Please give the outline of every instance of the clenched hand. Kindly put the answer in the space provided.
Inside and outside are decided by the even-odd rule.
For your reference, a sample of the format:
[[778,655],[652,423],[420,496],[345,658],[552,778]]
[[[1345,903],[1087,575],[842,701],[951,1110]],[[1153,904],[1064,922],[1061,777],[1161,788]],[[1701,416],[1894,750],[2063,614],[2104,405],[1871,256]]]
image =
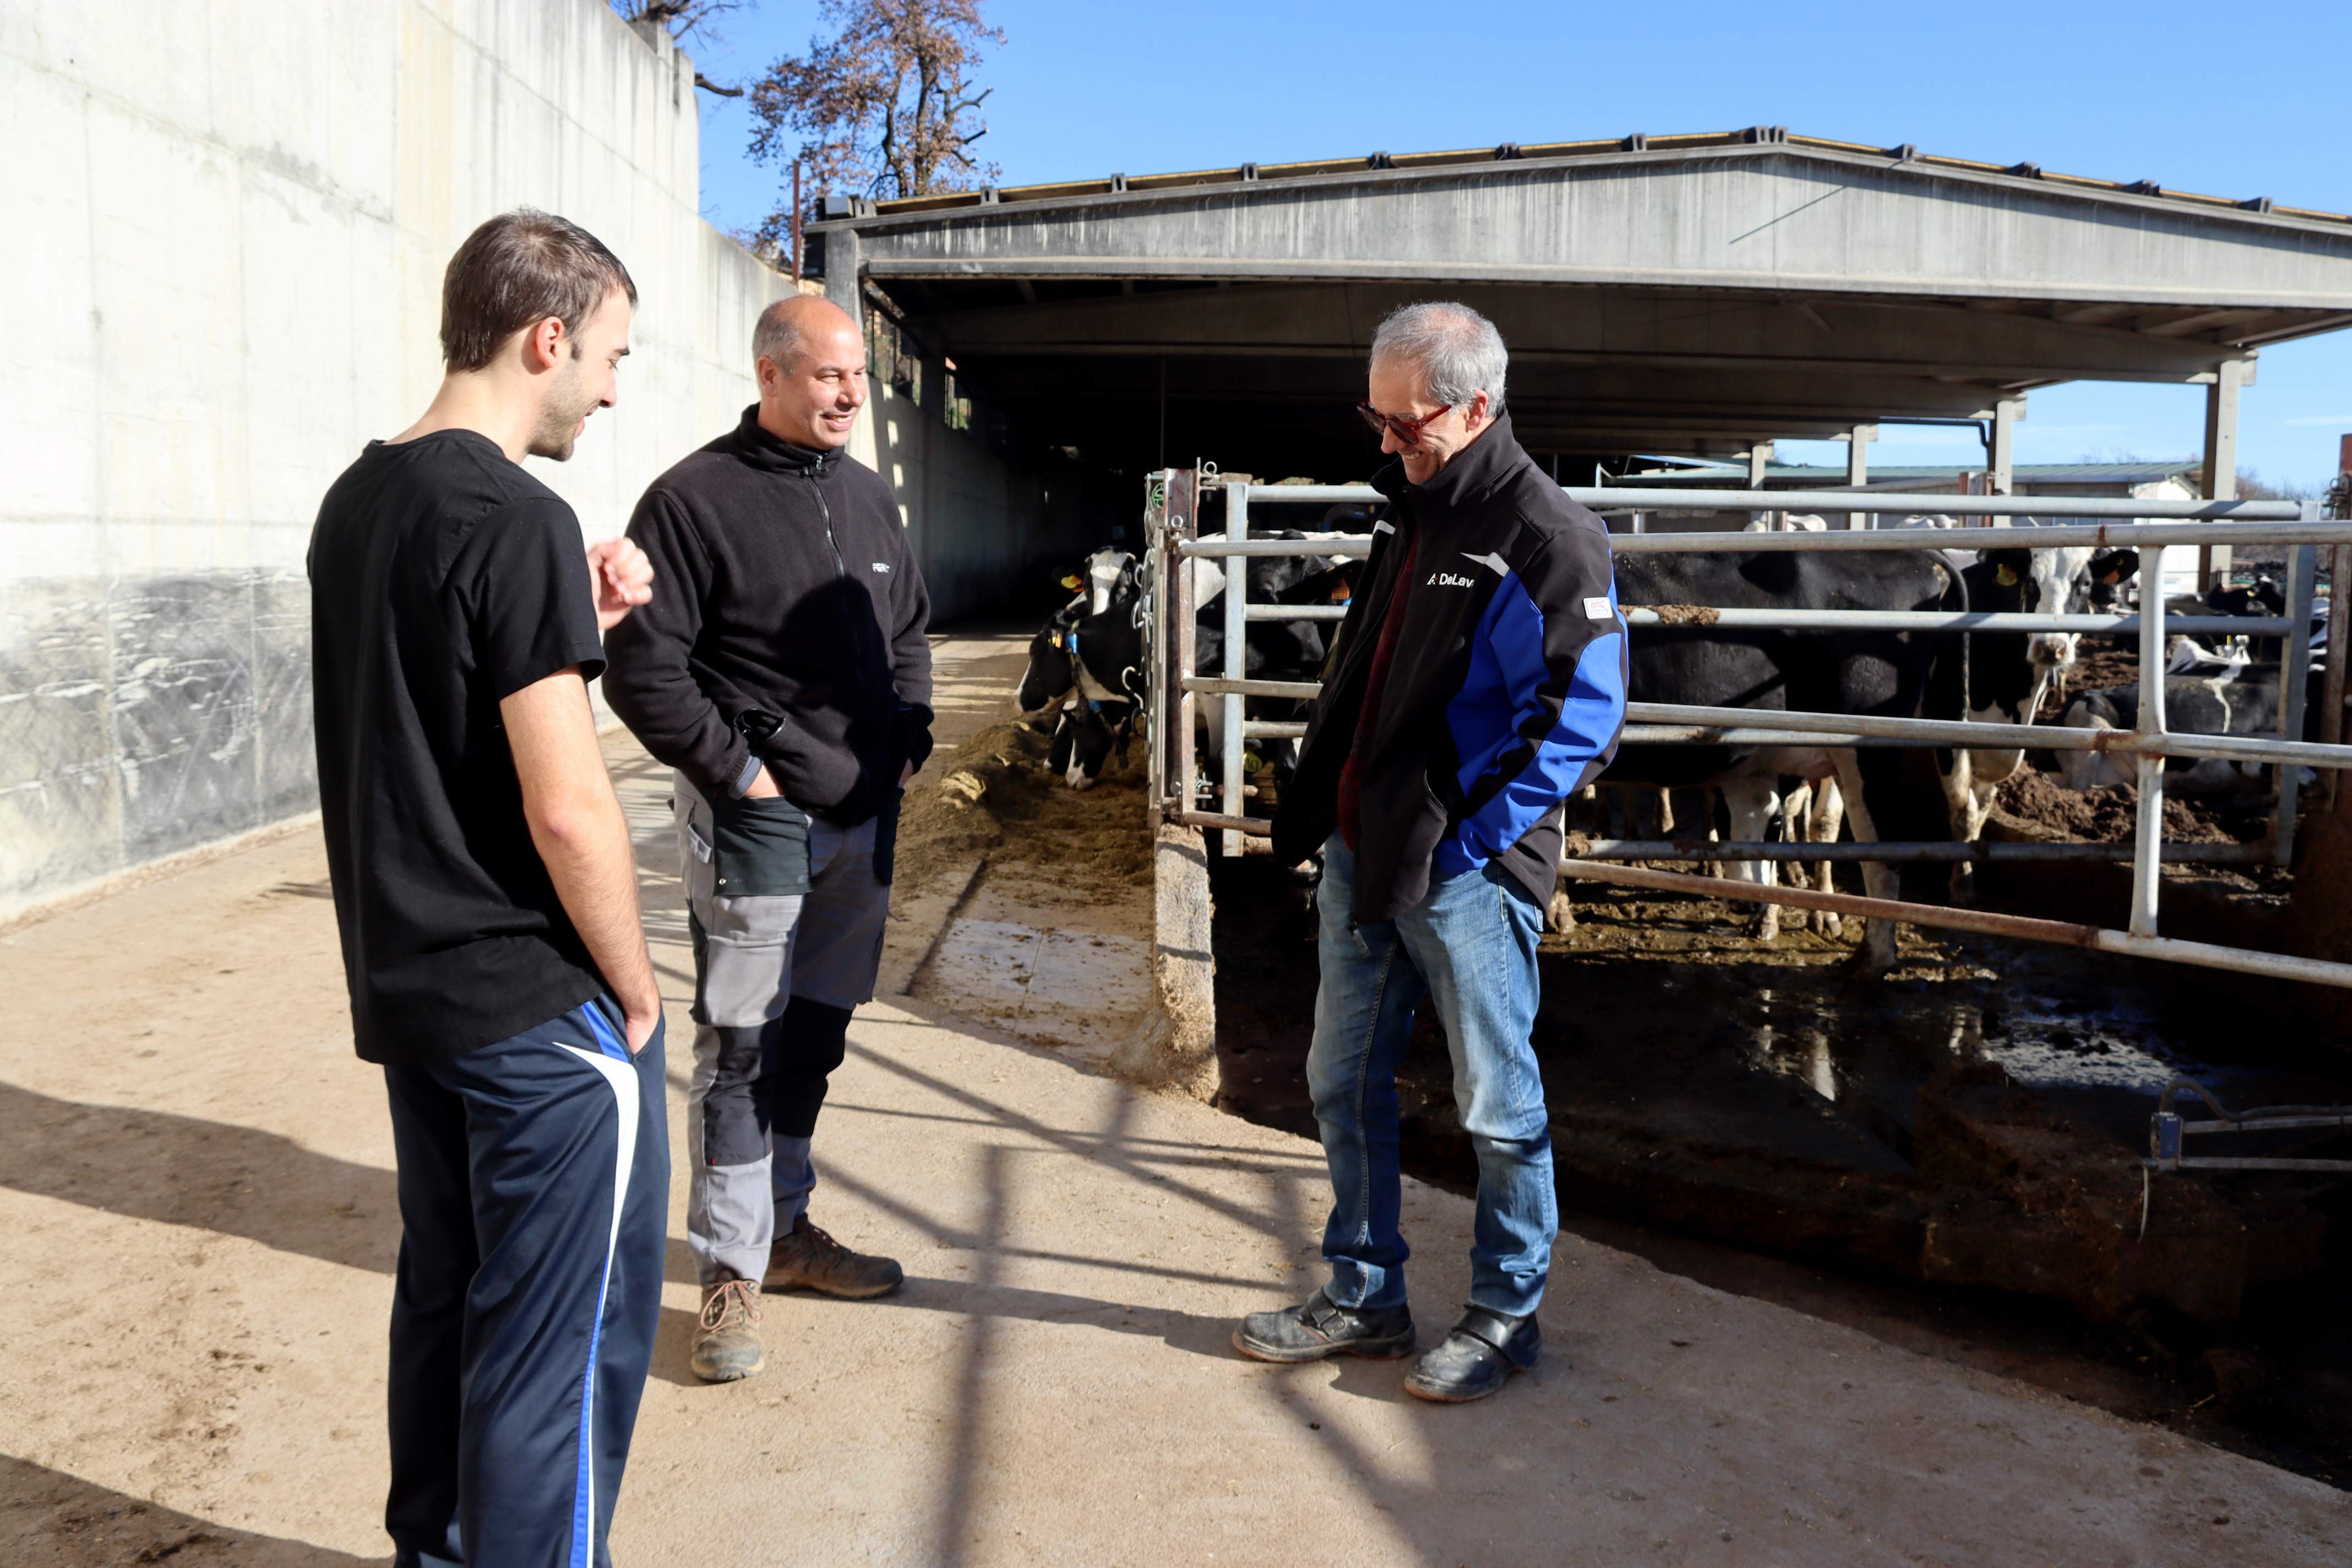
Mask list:
[[654,571],[644,551],[625,536],[598,543],[586,552],[595,595],[599,632],[609,631],[627,616],[633,607],[651,601]]

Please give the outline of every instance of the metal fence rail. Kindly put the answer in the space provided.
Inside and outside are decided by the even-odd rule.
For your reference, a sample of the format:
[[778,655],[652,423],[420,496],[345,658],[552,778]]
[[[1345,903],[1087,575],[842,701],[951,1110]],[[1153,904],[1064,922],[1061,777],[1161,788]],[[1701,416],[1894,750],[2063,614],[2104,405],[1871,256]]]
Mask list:
[[[2292,854],[2298,767],[2352,769],[2352,746],[2340,744],[2342,715],[2326,713],[2322,743],[2301,742],[2304,680],[2285,673],[2307,668],[2318,546],[2336,547],[2338,563],[2352,564],[2352,521],[2322,521],[2317,503],[1921,495],[1905,499],[1973,519],[2115,518],[2093,524],[2026,522],[1983,533],[1971,529],[1612,534],[1618,553],[2085,548],[2137,550],[2141,582],[2158,584],[2136,615],[1761,610],[1685,606],[1672,623],[1650,607],[1628,610],[1628,625],[1802,630],[1895,629],[1937,633],[2058,631],[2138,635],[2141,686],[2138,727],[2130,731],[1630,703],[1624,744],[1914,746],[2109,752],[2136,758],[2138,780],[2131,930],[2076,944],[2352,986],[2352,966],[2165,941],[2156,936],[2159,867],[2167,863],[2285,863]],[[1224,673],[1197,675],[1192,561],[1300,555],[1360,559],[1370,552],[1370,534],[1296,540],[1251,536],[1251,505],[1377,503],[1385,499],[1367,486],[1263,486],[1171,469],[1155,492],[1160,524],[1152,587],[1155,661],[1151,722],[1154,801],[1168,818],[1223,834],[1228,854],[1268,829],[1245,815],[1244,741],[1300,736],[1304,723],[1244,718],[1247,697],[1313,699],[1320,683],[1247,679],[1246,626],[1253,621],[1340,619],[1343,606],[1247,604],[1245,574],[1229,575],[1223,608]],[[2176,734],[2164,727],[2164,639],[2168,629],[2284,637],[2278,738]],[[2268,845],[2165,845],[2161,840],[2164,759],[2173,755],[2272,764],[2278,769],[2278,816]],[[2213,543],[2291,545],[2286,616],[2167,617],[2160,588],[2163,548]],[[1591,860],[1675,858],[1859,862],[2121,859],[2124,845],[1712,845],[1612,843],[1594,846]],[[1603,512],[1669,509],[1853,511],[1866,493],[1563,487],[1570,499]],[[1198,811],[1192,744],[1196,696],[1220,699],[1220,811]],[[1200,540],[1196,514],[1202,489],[1220,483],[1225,493],[1226,536]],[[1714,895],[1798,903],[1797,891],[1710,880]],[[1887,918],[1954,926],[1954,910],[1865,900],[1902,912]],[[1577,875],[1627,881],[1638,868],[1586,862],[1566,869]],[[2345,686],[2342,639],[2330,639],[2329,703]]]

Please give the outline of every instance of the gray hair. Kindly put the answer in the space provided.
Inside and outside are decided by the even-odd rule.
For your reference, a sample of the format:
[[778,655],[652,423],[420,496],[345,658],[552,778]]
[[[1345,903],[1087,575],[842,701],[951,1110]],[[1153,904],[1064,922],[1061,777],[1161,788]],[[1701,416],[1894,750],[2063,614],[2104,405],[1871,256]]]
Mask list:
[[799,296],[789,295],[768,305],[757,320],[752,338],[754,363],[762,358],[771,359],[782,371],[789,371],[804,334],[795,312],[785,308]]
[[1419,368],[1429,397],[1445,405],[1465,408],[1480,391],[1487,394],[1489,416],[1499,412],[1504,403],[1507,354],[1502,337],[1490,321],[1468,306],[1455,302],[1426,301],[1402,306],[1385,318],[1375,331],[1369,358],[1375,366],[1384,359],[1400,358]]

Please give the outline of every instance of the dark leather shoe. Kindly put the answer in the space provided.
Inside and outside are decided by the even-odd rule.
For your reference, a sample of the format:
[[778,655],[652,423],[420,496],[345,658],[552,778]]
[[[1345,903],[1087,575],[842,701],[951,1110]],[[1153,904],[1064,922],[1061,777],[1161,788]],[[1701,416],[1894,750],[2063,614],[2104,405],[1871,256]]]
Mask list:
[[898,1262],[886,1257],[858,1254],[843,1246],[823,1229],[812,1225],[804,1213],[798,1217],[791,1232],[774,1239],[761,1289],[775,1293],[807,1288],[842,1299],[865,1300],[889,1293],[902,1282],[903,1271]]
[[1298,1307],[1250,1314],[1232,1336],[1236,1350],[1255,1360],[1285,1363],[1312,1362],[1338,1354],[1352,1354],[1370,1359],[1394,1359],[1412,1353],[1417,1339],[1408,1307],[1360,1310],[1339,1307],[1321,1289]]
[[1512,1317],[1471,1306],[1440,1345],[1421,1358],[1406,1377],[1405,1387],[1410,1394],[1435,1402],[1460,1403],[1484,1398],[1498,1390],[1512,1372],[1530,1369],[1538,1363],[1542,1350],[1539,1327],[1535,1315]]

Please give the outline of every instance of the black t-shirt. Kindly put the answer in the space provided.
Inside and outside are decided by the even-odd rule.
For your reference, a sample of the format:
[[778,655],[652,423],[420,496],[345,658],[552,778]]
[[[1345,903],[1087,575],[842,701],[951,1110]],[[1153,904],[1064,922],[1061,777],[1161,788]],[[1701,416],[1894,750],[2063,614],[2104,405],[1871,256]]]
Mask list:
[[530,834],[499,700],[572,665],[593,679],[604,664],[582,534],[571,507],[478,432],[443,430],[398,446],[372,442],[326,494],[311,539],[314,711],[322,817],[359,1056],[372,1062],[411,1065],[448,1059],[536,1026],[600,993],[604,984],[562,908]]

